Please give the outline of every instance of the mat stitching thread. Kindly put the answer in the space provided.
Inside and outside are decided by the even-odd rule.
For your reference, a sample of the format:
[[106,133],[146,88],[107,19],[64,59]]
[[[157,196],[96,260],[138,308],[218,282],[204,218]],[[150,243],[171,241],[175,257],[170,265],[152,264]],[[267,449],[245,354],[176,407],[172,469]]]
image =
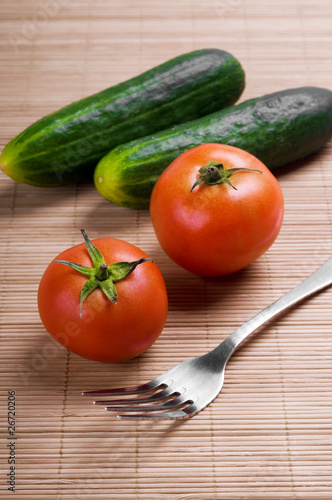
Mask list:
[[[218,499],[217,484],[215,456],[214,432],[213,415],[212,408],[208,406],[209,418],[210,441],[211,453],[211,461],[213,484],[213,489],[214,497],[216,500]],[[208,312],[207,308],[208,304],[207,283],[206,280],[203,280],[204,302],[204,310],[205,330],[206,336],[205,336],[207,351],[211,350],[209,339],[210,335],[209,326],[208,316]]]
[[57,500],[60,500],[61,496],[61,490],[62,468],[63,456],[64,438],[65,416],[66,407],[67,403],[68,389],[69,371],[70,357],[70,351],[67,351],[66,358],[66,363],[64,383],[64,393],[62,406],[61,417],[60,436],[59,459],[58,473],[57,488]]
[[[62,474],[63,454],[65,431],[65,416],[67,404],[68,392],[69,378],[70,362],[71,358],[70,356],[70,352],[68,349],[66,356],[66,361],[64,383],[64,391],[61,414],[60,436],[59,457],[57,488],[57,500],[61,500],[61,484]],[[73,244],[75,243],[77,224],[78,188],[77,184],[75,184],[74,198],[73,211]]]
[[[279,372],[281,384],[281,394],[282,408],[284,416],[285,427],[286,445],[287,454],[288,462],[288,467],[290,475],[292,496],[292,500],[297,497],[295,489],[295,483],[293,470],[292,465],[291,450],[290,439],[290,435],[287,412],[285,396],[285,388],[283,370],[281,349],[280,347],[279,330],[277,326],[274,326],[275,336],[276,340],[277,352],[279,368]],[[272,299],[274,299],[273,294],[273,289],[271,279],[271,270],[269,260],[265,255],[268,269],[268,279],[270,291],[271,291]]]

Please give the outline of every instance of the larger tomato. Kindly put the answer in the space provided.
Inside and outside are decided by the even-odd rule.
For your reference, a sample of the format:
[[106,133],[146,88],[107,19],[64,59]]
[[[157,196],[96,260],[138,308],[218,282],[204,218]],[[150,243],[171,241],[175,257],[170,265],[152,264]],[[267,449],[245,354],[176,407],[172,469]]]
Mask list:
[[164,171],[155,184],[150,201],[150,214],[156,235],[162,247],[171,259],[184,268],[198,275],[209,276],[223,275],[240,270],[262,255],[272,245],[278,234],[282,223],[284,207],[282,190],[277,180],[264,164],[252,155],[238,148],[227,145],[210,143],[198,146],[182,154]]
[[114,362],[127,360],[137,356],[147,350],[157,338],[163,329],[167,316],[168,304],[165,284],[159,269],[143,251],[128,242],[110,238],[95,239],[92,243],[83,231],[86,242],[65,250],[48,266],[41,280],[38,293],[38,306],[41,319],[49,333],[60,343],[78,355],[97,361]]

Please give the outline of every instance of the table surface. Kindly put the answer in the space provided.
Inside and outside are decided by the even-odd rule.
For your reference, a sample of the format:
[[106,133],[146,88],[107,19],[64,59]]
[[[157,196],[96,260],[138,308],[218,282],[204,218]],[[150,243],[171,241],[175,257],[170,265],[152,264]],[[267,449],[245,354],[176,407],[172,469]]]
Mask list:
[[[247,319],[305,278],[332,254],[332,143],[310,158],[276,172],[285,197],[285,218],[279,237],[269,251],[251,266],[231,277],[206,279],[194,276],[173,264],[158,246],[147,211],[131,210],[111,205],[99,195],[91,182],[60,188],[36,188],[16,183],[1,172],[0,200],[1,214],[1,413],[2,498],[16,498],[8,489],[10,441],[7,419],[8,391],[15,391],[16,402],[15,465],[16,497],[27,499],[142,499],[146,500],[279,499],[332,499],[331,430],[332,290],[321,292],[262,329],[229,361],[223,391],[209,407],[190,420],[158,423],[120,421],[80,396],[82,390],[137,384],[149,380],[175,363],[211,349]],[[0,7],[1,108],[0,147],[35,120],[71,102],[129,78],[179,54],[206,47],[226,49],[240,60],[246,72],[246,87],[241,100],[292,87],[311,85],[331,88],[332,3],[328,0],[267,2],[263,0],[167,0],[95,0],[2,0]],[[110,236],[130,241],[152,256],[164,275],[169,297],[169,314],[163,334],[146,354],[127,363],[106,364],[84,360],[56,344],[45,331],[37,312],[36,295],[39,281],[48,263],[65,248],[80,242],[82,226],[92,238]]]

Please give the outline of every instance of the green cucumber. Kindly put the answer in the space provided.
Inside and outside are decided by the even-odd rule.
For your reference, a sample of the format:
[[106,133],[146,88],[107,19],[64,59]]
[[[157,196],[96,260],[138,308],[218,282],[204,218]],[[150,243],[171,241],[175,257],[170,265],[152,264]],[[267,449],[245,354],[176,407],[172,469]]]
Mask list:
[[238,147],[251,153],[260,159],[270,170],[290,163],[306,156],[322,147],[332,136],[332,91],[323,88],[311,87],[305,87],[281,91],[246,101],[242,103],[160,132],[151,137],[147,136],[119,146],[111,151],[98,164],[94,174],[96,188],[105,198],[117,205],[133,208],[147,208],[153,187],[160,174],[175,158],[188,149],[204,143],[223,143]]
[[239,62],[230,53],[217,49],[203,49],[179,56],[127,81],[71,104],[37,121],[12,140],[4,149],[0,158],[1,167],[7,175],[17,181],[38,186],[55,186],[78,182],[93,176],[93,171],[98,161],[111,149],[118,145],[146,135],[151,134],[175,124],[190,120],[212,112],[234,103],[240,96],[244,88],[244,72]]

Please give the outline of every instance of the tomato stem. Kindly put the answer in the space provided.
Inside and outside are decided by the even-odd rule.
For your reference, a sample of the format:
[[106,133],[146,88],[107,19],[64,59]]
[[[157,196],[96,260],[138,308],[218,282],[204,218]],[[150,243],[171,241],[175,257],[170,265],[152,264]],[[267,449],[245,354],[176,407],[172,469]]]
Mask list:
[[82,318],[82,309],[83,303],[87,296],[99,287],[110,301],[111,303],[115,303],[118,297],[114,282],[118,281],[123,279],[133,272],[138,265],[148,261],[153,261],[149,258],[142,258],[136,261],[130,262],[117,262],[110,265],[107,265],[103,256],[101,253],[90,240],[83,229],[81,231],[85,241],[86,247],[94,267],[83,266],[69,261],[59,260],[54,261],[54,262],[66,265],[86,276],[89,278],[84,284],[81,290],[80,297],[80,315]]
[[99,269],[96,270],[95,277],[97,279],[100,281],[103,281],[109,278],[109,274],[108,267],[106,263],[104,263],[100,265]]
[[195,187],[200,184],[203,183],[208,186],[226,183],[236,190],[237,188],[231,183],[230,178],[235,172],[242,171],[247,171],[252,172],[261,173],[261,171],[252,169],[245,168],[241,168],[225,169],[223,165],[216,161],[210,161],[199,169],[199,173],[201,174],[191,188],[190,192],[192,192]]

